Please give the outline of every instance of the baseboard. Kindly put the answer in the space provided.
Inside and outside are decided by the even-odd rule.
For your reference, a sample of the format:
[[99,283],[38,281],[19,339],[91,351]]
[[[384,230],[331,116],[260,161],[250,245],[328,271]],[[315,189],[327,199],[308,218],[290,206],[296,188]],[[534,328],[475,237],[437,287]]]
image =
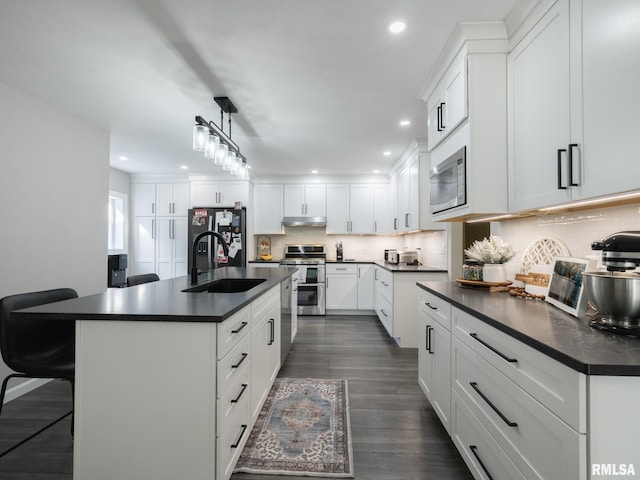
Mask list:
[[8,388],[5,394],[4,403],[5,404],[35,389],[51,381],[53,379],[45,379],[35,378],[33,379],[29,379],[13,387]]

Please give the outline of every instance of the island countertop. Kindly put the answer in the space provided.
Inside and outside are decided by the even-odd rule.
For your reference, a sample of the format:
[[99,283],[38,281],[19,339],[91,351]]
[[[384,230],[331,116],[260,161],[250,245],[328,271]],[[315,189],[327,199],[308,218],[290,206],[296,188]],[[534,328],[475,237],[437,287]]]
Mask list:
[[490,293],[486,290],[463,288],[452,282],[418,282],[418,287],[430,292],[477,318],[575,370],[591,375],[640,376],[640,338],[604,332],[590,327],[588,317],[577,318],[566,313],[544,301],[516,298],[505,293]]
[[188,275],[126,288],[110,289],[106,292],[24,309],[11,313],[18,318],[28,318],[33,315],[44,316],[53,320],[112,320],[190,322],[221,322],[292,275],[297,268],[224,267],[199,275],[198,285],[221,279],[262,278],[266,281],[245,292],[229,293],[189,293],[181,291],[192,286]]

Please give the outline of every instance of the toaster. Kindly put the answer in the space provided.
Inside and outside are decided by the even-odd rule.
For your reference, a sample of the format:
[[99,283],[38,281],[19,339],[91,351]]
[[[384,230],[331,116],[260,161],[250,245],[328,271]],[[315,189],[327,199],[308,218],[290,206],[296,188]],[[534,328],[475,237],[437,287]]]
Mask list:
[[400,261],[400,255],[397,251],[393,250],[388,251],[387,259],[388,263],[393,264],[398,264]]

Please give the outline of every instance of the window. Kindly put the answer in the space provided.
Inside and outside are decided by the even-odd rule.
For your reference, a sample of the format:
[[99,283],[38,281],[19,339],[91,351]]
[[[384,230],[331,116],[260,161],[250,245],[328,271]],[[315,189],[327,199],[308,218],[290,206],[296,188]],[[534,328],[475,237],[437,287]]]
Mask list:
[[126,203],[127,198],[126,194],[115,192],[110,192],[108,204],[108,249],[110,254],[123,253],[126,249]]

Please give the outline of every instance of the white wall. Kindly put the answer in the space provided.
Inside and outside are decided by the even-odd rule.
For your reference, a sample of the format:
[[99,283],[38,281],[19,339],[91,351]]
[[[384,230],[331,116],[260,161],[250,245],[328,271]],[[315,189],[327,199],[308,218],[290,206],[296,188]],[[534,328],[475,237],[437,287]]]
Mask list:
[[[109,134],[36,98],[0,82],[0,218],[2,222],[0,249],[2,253],[0,283],[0,297],[16,293],[61,287],[75,288],[81,296],[106,290],[107,270],[107,208],[109,173]],[[0,374],[3,379],[9,369],[0,361]]]

